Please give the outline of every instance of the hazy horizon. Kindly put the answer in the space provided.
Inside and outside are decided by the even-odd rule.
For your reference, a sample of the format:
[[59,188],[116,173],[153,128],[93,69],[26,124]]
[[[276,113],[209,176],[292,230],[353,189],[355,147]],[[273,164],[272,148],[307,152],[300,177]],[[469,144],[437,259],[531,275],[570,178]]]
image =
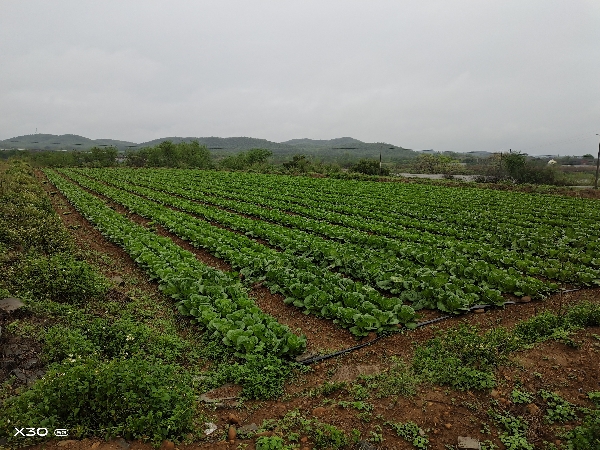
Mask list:
[[0,55],[2,59],[0,106],[5,112],[0,119],[0,140],[33,133],[74,134],[93,139],[114,139],[140,143],[163,137],[252,137],[280,143],[293,139],[330,139],[348,136],[366,142],[385,142],[406,148],[456,152],[518,150],[531,154],[597,154],[600,129],[600,26],[600,3],[590,0],[517,2],[437,1],[413,2],[382,0],[373,2],[346,0],[277,2],[272,0],[206,2],[108,1],[100,3],[69,1],[41,2],[7,2],[0,17]]

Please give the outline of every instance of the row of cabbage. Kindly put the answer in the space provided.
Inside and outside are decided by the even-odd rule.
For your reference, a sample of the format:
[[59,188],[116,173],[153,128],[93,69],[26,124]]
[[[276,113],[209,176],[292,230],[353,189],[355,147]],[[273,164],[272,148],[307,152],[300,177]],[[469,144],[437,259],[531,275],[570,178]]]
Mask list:
[[[465,198],[463,191],[469,192],[474,189],[454,189],[425,186],[429,191],[423,191],[420,185],[396,183],[377,183],[377,191],[372,188],[367,195],[357,195],[351,187],[353,182],[343,182],[334,193],[329,193],[329,179],[326,184],[321,180],[297,181],[288,177],[275,178],[256,174],[240,174],[196,173],[189,178],[202,185],[211,180],[211,186],[224,194],[230,192],[241,195],[246,192],[256,192],[290,204],[296,204],[311,208],[320,208],[377,222],[382,221],[396,227],[427,231],[444,236],[452,236],[476,242],[491,242],[498,246],[528,251],[541,256],[554,256],[578,258],[582,251],[593,258],[600,244],[594,237],[600,237],[600,223],[597,209],[591,201],[583,203],[580,199],[566,199],[554,196],[537,196],[545,201],[545,214],[538,205],[535,211],[524,213],[517,212],[522,202],[537,197],[520,193],[499,192],[503,197],[493,197],[499,191],[485,190],[474,190],[481,196],[488,199],[488,203],[475,202],[473,196]],[[402,190],[402,195],[388,193],[391,186]],[[360,186],[371,186],[375,183],[361,183]],[[551,219],[543,220],[544,215],[550,215]]]
[[[318,188],[298,188],[293,184],[283,187],[277,181],[268,179],[257,185],[244,179],[214,185],[214,179],[212,185],[221,191],[221,195],[228,190],[236,190],[237,196],[249,191],[293,205],[299,205],[311,209],[317,208],[338,213],[332,220],[340,220],[340,215],[356,217],[374,224],[385,223],[392,229],[406,229],[420,232],[426,231],[439,236],[447,236],[474,243],[489,243],[495,246],[541,256],[576,262],[600,268],[600,260],[597,255],[600,248],[600,223],[597,209],[590,208],[591,201],[582,205],[578,199],[567,199],[572,205],[557,207],[554,202],[563,205],[565,200],[557,197],[541,196],[546,202],[546,212],[555,216],[568,211],[567,218],[557,218],[546,221],[539,221],[540,213],[518,214],[512,209],[518,209],[520,201],[528,198],[519,193],[504,193],[503,202],[497,201],[484,205],[472,205],[461,198],[461,189],[434,190],[425,194],[426,203],[422,203],[420,193],[407,190],[402,197],[387,196],[379,192],[374,192],[368,197],[350,195],[342,188],[335,194],[325,194]],[[393,184],[382,184],[382,190],[387,186],[400,186],[410,190],[419,185]],[[197,177],[197,182],[206,183],[205,177]],[[485,195],[493,191],[479,190]]]
[[[502,292],[524,295],[537,296],[555,289],[554,285],[529,277],[524,277],[512,270],[502,270],[484,261],[473,261],[449,250],[435,251],[429,247],[420,246],[409,243],[394,242],[394,247],[384,251],[377,251],[354,244],[342,243],[274,223],[250,219],[230,212],[118,180],[101,171],[86,171],[86,173],[121,188],[153,200],[197,215],[205,219],[265,240],[276,247],[312,258],[315,263],[330,269],[335,269],[411,301],[416,309],[424,307],[454,312],[477,303],[504,303]],[[304,218],[287,214],[274,210],[262,210],[265,216],[287,219],[291,222],[309,222]],[[326,235],[340,235],[340,228],[329,224],[312,221],[311,225]],[[350,238],[362,234],[366,240],[370,235],[352,230],[342,230]]]
[[[212,188],[218,190],[221,196],[230,191],[239,197],[250,191],[286,203],[288,208],[298,205],[310,209],[321,209],[339,214],[330,218],[340,221],[339,215],[351,216],[369,221],[369,225],[380,223],[388,224],[393,229],[423,231],[473,242],[488,242],[496,246],[526,252],[544,257],[556,257],[566,261],[573,261],[600,266],[600,261],[597,256],[600,245],[600,222],[597,218],[597,211],[590,212],[587,202],[582,209],[578,199],[567,199],[573,202],[572,206],[558,208],[553,202],[563,204],[564,200],[545,196],[547,212],[556,216],[567,211],[569,217],[552,219],[550,223],[538,220],[541,213],[519,214],[510,209],[517,209],[524,194],[512,193],[516,197],[507,197],[485,205],[472,205],[461,198],[461,189],[434,190],[423,193],[413,190],[420,185],[389,184],[405,187],[405,195],[396,198],[375,191],[369,196],[353,196],[342,187],[334,194],[325,194],[326,185],[316,185],[312,188],[301,187],[270,178],[260,179],[260,183],[254,182],[245,175],[239,179],[224,178],[218,174],[210,174]],[[205,184],[209,179],[203,174],[195,177],[195,182]],[[383,190],[389,185],[379,183]],[[480,190],[484,195],[491,191]],[[421,202],[423,195],[428,202]]]
[[[206,179],[196,180],[190,171],[173,177],[173,173],[129,171],[113,171],[109,177],[128,181],[218,206],[236,212],[250,215],[287,226],[304,230],[331,238],[393,253],[399,258],[410,258],[417,263],[435,267],[439,266],[438,261],[458,260],[483,270],[488,270],[485,264],[476,263],[480,260],[508,270],[511,277],[516,277],[515,270],[531,276],[541,276],[548,279],[579,284],[595,284],[600,277],[596,254],[576,251],[570,261],[559,249],[552,249],[543,257],[524,251],[515,251],[485,242],[473,242],[453,236],[445,236],[411,228],[404,228],[384,222],[383,218],[377,221],[329,211],[318,207],[320,202],[308,200],[314,206],[308,207],[278,199],[279,194],[265,195],[249,189],[233,192],[230,185],[223,187],[212,173],[206,173]],[[518,293],[519,287],[497,286],[504,292]],[[477,233],[478,238],[483,239],[488,235]],[[499,282],[498,275],[493,275],[495,283]],[[95,175],[107,174],[96,170]],[[426,255],[435,255],[432,259]]]
[[215,226],[208,222],[161,205],[155,202],[91,179],[74,170],[61,171],[82,186],[126,207],[130,211],[152,220],[198,248],[204,248],[216,256],[228,262],[251,282],[261,281],[267,285],[272,292],[279,292],[286,296],[286,303],[292,303],[310,313],[330,319],[361,337],[372,331],[378,332],[395,330],[399,324],[414,326],[417,317],[415,311],[396,297],[386,297],[372,287],[315,265],[313,260],[289,251],[281,252],[265,246],[244,235]]
[[192,317],[225,345],[233,348],[238,356],[243,357],[253,354],[275,355],[282,357],[291,357],[302,353],[306,347],[306,339],[291,332],[288,327],[261,311],[249,297],[236,274],[219,271],[202,264],[194,255],[173,243],[170,239],[158,236],[116,212],[95,196],[91,195],[59,175],[49,170],[45,174],[79,212],[110,240],[123,248],[152,278],[157,280],[162,291],[174,298],[181,313]]
[[[394,205],[420,206],[427,209],[433,207],[441,211],[476,211],[489,208],[502,214],[499,220],[506,223],[525,224],[536,224],[543,223],[562,226],[571,224],[573,215],[577,215],[580,223],[592,225],[599,231],[598,221],[600,214],[593,200],[553,195],[529,194],[521,192],[492,190],[466,187],[450,188],[435,185],[395,183],[370,183],[329,179],[286,177],[267,175],[230,173],[217,175],[223,179],[241,181],[251,185],[261,186],[273,182],[288,187],[307,190],[318,190],[321,195],[338,197],[341,191],[351,199],[362,201],[372,199],[384,200]],[[439,199],[445,200],[440,204]]]

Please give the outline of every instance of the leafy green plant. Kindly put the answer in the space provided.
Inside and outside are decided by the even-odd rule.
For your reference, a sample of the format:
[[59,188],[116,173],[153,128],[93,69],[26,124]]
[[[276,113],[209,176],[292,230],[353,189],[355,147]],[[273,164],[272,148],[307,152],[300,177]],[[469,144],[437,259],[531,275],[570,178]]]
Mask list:
[[368,389],[375,391],[375,397],[380,398],[398,395],[408,397],[416,394],[416,387],[420,380],[410,367],[403,361],[396,357],[392,357],[390,368],[386,371],[375,375],[363,376],[362,379]]
[[386,422],[384,424],[389,426],[401,437],[412,444],[416,448],[426,450],[429,446],[429,438],[421,428],[416,423],[409,421],[404,423]]
[[348,445],[351,441],[349,437],[345,435],[343,431],[332,425],[324,423],[317,423],[312,430],[311,434],[316,449],[330,449],[334,450],[341,449]]
[[262,436],[257,439],[256,444],[256,450],[292,450],[292,447],[285,445],[284,441],[281,437],[275,436],[268,437],[266,436]]
[[534,397],[531,393],[524,391],[516,389],[515,389],[510,393],[511,401],[516,404],[532,403],[534,399]]
[[279,397],[283,394],[283,385],[285,381],[291,374],[292,366],[288,363],[274,356],[265,357],[258,355],[249,355],[244,363],[223,364],[218,367],[217,370],[208,376],[208,388],[219,386],[226,382],[233,382],[241,384],[243,388],[242,394],[244,398],[251,399],[271,399]]
[[141,360],[112,360],[105,363],[92,358],[79,363],[54,366],[28,390],[16,397],[9,398],[0,412],[0,429],[6,434],[16,426],[27,426],[32,423],[39,427],[76,429],[79,437],[91,435],[120,436],[157,442],[168,438],[173,439],[191,430],[194,398],[187,375],[177,366]]
[[588,392],[588,398],[598,407],[600,407],[600,391],[590,391],[592,392]]
[[382,430],[381,426],[377,425],[373,431],[372,429],[369,433],[369,440],[370,442],[379,443],[383,442],[384,438],[383,437]]
[[15,289],[21,293],[34,299],[39,298],[45,298],[60,302],[65,302],[75,304],[80,304],[92,298],[99,298],[108,290],[108,284],[104,278],[96,273],[86,262],[75,259],[72,255],[59,253],[48,258],[44,257],[29,257],[23,260],[17,269],[16,284]]
[[50,362],[60,362],[68,358],[72,360],[93,355],[100,352],[99,348],[79,330],[59,325],[48,328],[44,338],[44,357]]
[[127,318],[120,318],[114,321],[103,318],[86,318],[82,321],[67,325],[56,325],[48,329],[45,336],[45,353],[50,361],[59,362],[66,358],[82,357],[93,354],[102,359],[118,358],[151,357],[162,359],[168,362],[175,362],[182,358],[189,345],[179,337],[171,334],[157,333],[146,325]]
[[550,423],[559,422],[567,422],[577,418],[576,410],[573,404],[565,400],[556,393],[540,389],[539,394],[547,403],[546,413],[544,417],[545,420]]
[[569,450],[577,450],[600,449],[600,410],[596,409],[585,415],[581,424],[562,434],[561,437],[567,441],[566,446]]
[[359,411],[366,412],[370,412],[374,409],[373,404],[367,402],[361,401],[356,401],[352,402],[348,401],[340,401],[336,404],[344,408],[353,408]]
[[494,411],[490,411],[489,414],[505,431],[499,434],[499,439],[505,446],[507,450],[534,450],[533,444],[529,443],[526,437],[526,433],[529,425],[526,421],[519,417],[515,417],[508,413],[499,413]]
[[347,383],[342,381],[343,382],[326,382],[321,386],[320,390],[320,394],[327,396],[340,391],[345,390],[349,387]]
[[413,368],[416,374],[430,381],[442,384],[448,384],[459,389],[485,389],[495,386],[494,368],[506,359],[507,354],[518,347],[518,344],[508,331],[501,327],[491,330],[480,335],[477,327],[461,326],[447,330],[428,341],[423,345],[416,347],[413,362]]

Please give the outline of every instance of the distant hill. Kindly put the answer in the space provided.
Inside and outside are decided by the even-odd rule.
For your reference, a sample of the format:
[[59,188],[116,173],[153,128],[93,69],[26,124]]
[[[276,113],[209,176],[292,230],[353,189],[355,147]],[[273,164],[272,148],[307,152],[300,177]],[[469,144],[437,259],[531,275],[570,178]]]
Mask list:
[[217,153],[227,153],[243,151],[255,148],[261,148],[268,149],[274,152],[281,151],[286,152],[295,151],[294,147],[282,143],[278,143],[262,139],[246,137],[231,137],[227,138],[215,137],[166,137],[142,143],[137,147],[146,147],[158,145],[160,143],[168,140],[174,143],[187,142],[195,140],[213,150],[223,150]]
[[131,142],[109,139],[98,139],[94,140],[81,136],[70,134],[61,135],[43,134],[34,134],[19,136],[4,140],[0,140],[0,148],[5,149],[14,149],[18,148],[32,150],[88,150],[95,146],[114,146],[123,150],[128,146],[137,144]]
[[353,160],[361,158],[379,158],[380,153],[385,160],[390,161],[390,160],[397,161],[411,159],[417,156],[417,153],[412,150],[391,144],[381,142],[379,143],[368,143],[349,137],[343,137],[328,140],[296,139],[283,142],[282,144],[290,145],[296,148],[296,153],[305,153],[324,160]]
[[137,144],[133,142],[108,139],[93,139],[71,134],[60,135],[44,134],[33,134],[8,139],[0,141],[0,149],[55,150],[88,150],[95,146],[114,146],[123,152],[127,150],[134,151],[140,148],[154,146],[164,141],[169,140],[175,143],[197,140],[201,144],[206,145],[214,156],[218,158],[254,148],[263,148],[273,151],[273,161],[280,162],[288,159],[295,154],[304,154],[325,161],[347,161],[362,158],[379,158],[380,151],[386,161],[409,159],[413,158],[418,154],[414,151],[390,144],[384,143],[366,143],[350,137],[343,137],[329,140],[295,139],[280,143],[262,139],[247,137],[166,137]]
[[282,144],[287,144],[299,147],[307,148],[316,147],[338,147],[342,146],[353,147],[360,145],[364,145],[365,143],[359,140],[349,137],[344,137],[327,140],[315,140],[306,138],[300,139],[294,139],[287,141],[282,142]]

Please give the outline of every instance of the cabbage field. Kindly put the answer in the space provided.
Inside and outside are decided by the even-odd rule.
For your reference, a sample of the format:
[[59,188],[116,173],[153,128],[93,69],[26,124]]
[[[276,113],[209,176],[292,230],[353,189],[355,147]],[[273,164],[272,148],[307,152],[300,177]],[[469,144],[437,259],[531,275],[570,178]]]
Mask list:
[[[44,170],[50,181],[106,237],[123,248],[167,294],[174,298],[182,315],[190,316],[240,357],[256,353],[290,358],[305,351],[306,339],[261,310],[247,294],[252,284],[260,283],[306,313],[329,319],[358,337],[416,326],[422,309],[458,314],[478,305],[498,305],[525,297],[542,298],[562,288],[600,285],[600,211],[593,200],[464,187],[452,188],[431,184],[381,183],[273,175],[175,169],[115,169]],[[233,271],[222,271],[208,266],[174,241],[140,225],[118,211],[118,205],[229,264]]]

